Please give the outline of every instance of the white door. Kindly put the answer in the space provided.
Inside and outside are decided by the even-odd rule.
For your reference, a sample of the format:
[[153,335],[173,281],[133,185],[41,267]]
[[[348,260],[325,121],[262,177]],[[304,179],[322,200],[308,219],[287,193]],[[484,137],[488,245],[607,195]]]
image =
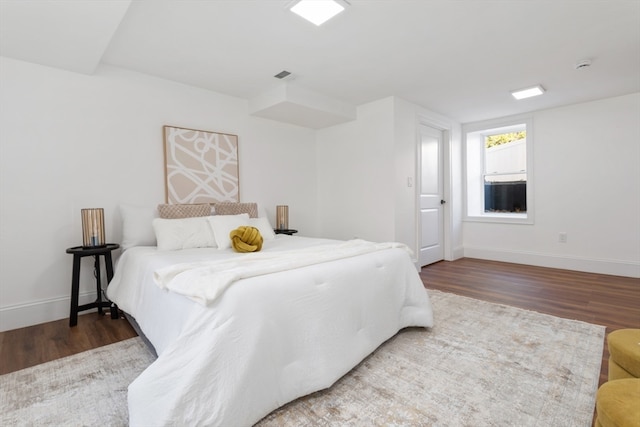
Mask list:
[[419,147],[420,153],[419,157],[420,161],[419,170],[420,177],[419,200],[419,257],[420,266],[424,266],[444,259],[444,219],[443,212],[444,208],[443,191],[443,132],[421,124],[419,130],[420,143]]

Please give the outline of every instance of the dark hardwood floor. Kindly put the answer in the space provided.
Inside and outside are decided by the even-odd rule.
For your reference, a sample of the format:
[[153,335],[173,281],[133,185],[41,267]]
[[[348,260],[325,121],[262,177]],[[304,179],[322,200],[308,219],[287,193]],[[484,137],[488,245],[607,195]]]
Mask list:
[[[422,269],[420,274],[426,287],[488,301],[510,305],[566,318],[575,319],[606,326],[607,332],[622,328],[640,328],[640,279],[578,272],[464,258],[453,262],[442,261]],[[125,319],[113,320],[107,315],[102,317],[95,312],[79,316],[77,327],[70,328],[66,319],[0,333],[0,375],[136,336],[136,333]],[[608,354],[605,346],[600,382],[606,381]]]
[[68,327],[69,319],[64,319],[0,333],[0,374],[5,374],[49,361],[137,336],[136,332],[124,318],[112,320],[107,311],[107,315],[100,315],[96,312],[78,316],[78,324],[74,327]]

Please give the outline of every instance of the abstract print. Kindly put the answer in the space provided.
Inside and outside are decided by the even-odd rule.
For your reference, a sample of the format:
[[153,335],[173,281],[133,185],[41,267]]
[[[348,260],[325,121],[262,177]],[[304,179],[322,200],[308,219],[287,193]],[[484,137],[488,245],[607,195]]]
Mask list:
[[239,202],[238,139],[237,135],[226,134],[168,126],[164,126],[165,169],[166,185],[166,202],[170,204],[234,202]]

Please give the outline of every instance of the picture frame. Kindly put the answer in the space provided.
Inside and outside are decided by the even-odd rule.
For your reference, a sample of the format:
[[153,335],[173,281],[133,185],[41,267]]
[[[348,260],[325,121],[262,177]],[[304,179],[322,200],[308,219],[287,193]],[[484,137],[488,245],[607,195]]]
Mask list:
[[239,180],[238,135],[164,125],[163,130],[165,170],[165,201],[169,204],[183,204],[229,202],[239,202]]

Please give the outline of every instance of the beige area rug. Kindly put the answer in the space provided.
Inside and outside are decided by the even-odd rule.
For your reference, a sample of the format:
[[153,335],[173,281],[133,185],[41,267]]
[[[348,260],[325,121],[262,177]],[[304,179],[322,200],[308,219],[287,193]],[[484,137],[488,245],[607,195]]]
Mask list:
[[[432,330],[414,328],[401,331],[330,388],[299,399],[275,411],[259,422],[261,426],[591,426],[599,375],[605,331],[604,327],[430,290],[437,324]],[[0,377],[0,425],[75,426],[123,426],[127,424],[126,388],[128,384],[154,359],[139,337],[9,374]]]
[[155,359],[140,337],[138,337],[88,351],[4,375],[0,376],[0,426],[124,426],[128,425],[127,386]]

